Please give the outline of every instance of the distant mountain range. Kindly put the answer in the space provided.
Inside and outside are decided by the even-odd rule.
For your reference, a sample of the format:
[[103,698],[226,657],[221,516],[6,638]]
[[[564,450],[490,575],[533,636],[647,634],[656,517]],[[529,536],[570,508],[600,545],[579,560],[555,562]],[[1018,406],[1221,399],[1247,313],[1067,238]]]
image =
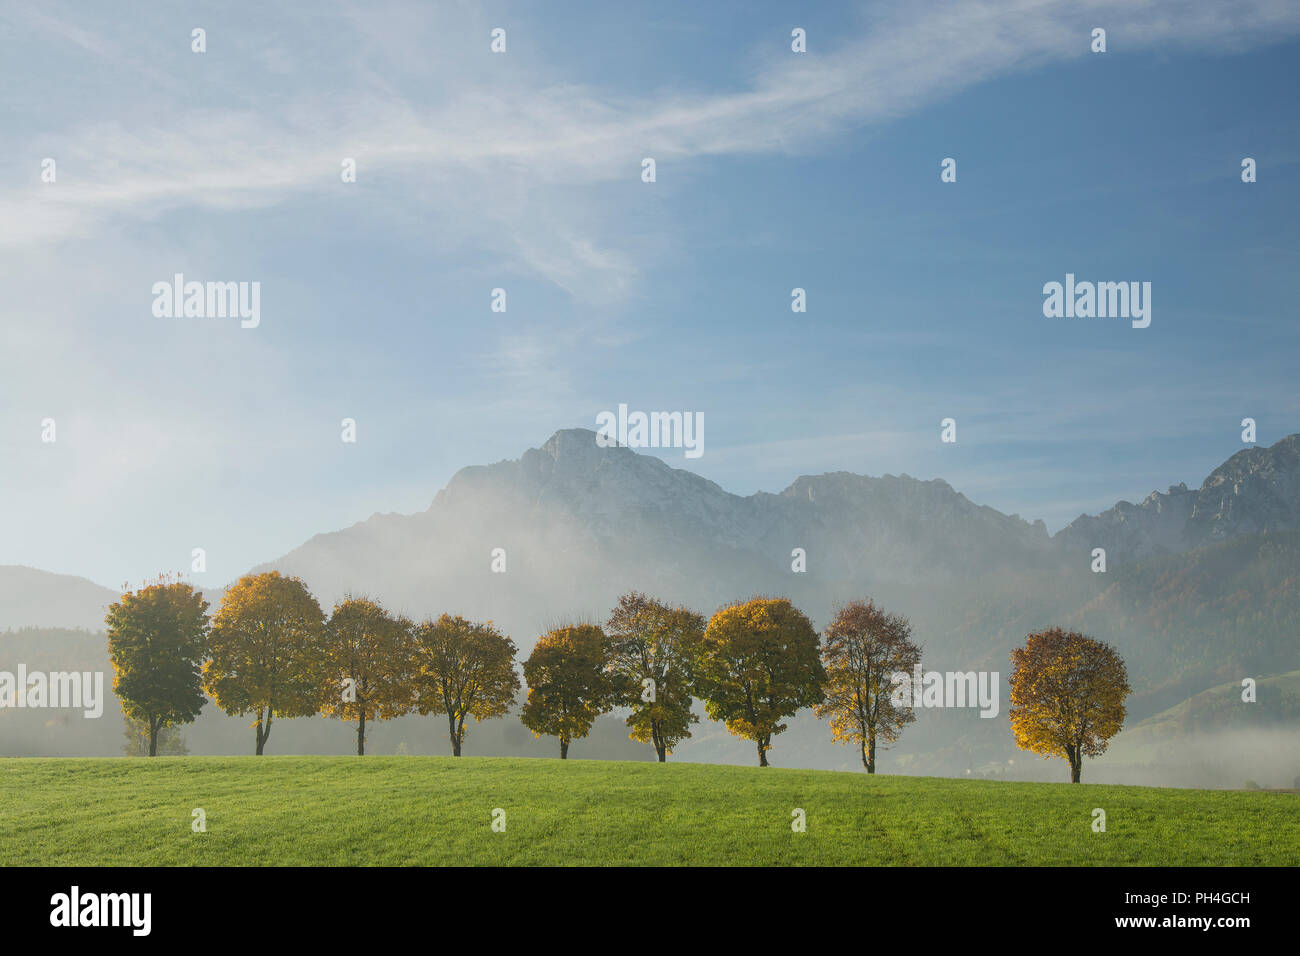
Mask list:
[[[603,620],[619,594],[634,588],[710,613],[722,603],[758,593],[787,594],[823,628],[839,602],[868,596],[911,618],[929,669],[1009,671],[1008,652],[1031,630],[1057,623],[1077,626],[1114,643],[1129,662],[1135,693],[1129,709],[1134,722],[1243,673],[1278,674],[1299,668],[1297,574],[1300,569],[1300,435],[1240,451],[1214,470],[1197,491],[1179,484],[1136,505],[1123,501],[1098,516],[1081,516],[1052,537],[1044,525],[975,504],[942,480],[837,473],[800,477],[780,494],[733,495],[709,480],[624,447],[598,447],[592,430],[562,430],[519,459],[461,469],[423,513],[377,515],[343,530],[321,534],[265,566],[303,577],[325,608],[349,593],[368,595],[417,618],[446,611],[495,620],[527,652],[537,634],[565,620]],[[0,627],[101,627],[104,607],[118,595],[89,582],[11,566],[0,570]],[[926,772],[955,772],[1013,757],[1004,705],[1000,720],[969,719],[973,714],[931,713],[903,738],[897,767]],[[823,766],[851,765],[851,754],[831,743],[823,725],[807,715],[774,743],[775,763]],[[748,752],[718,728],[705,725],[679,752],[684,759],[748,759]],[[1091,550],[1107,549],[1107,573],[1091,572]],[[494,549],[503,549],[506,572],[493,572]],[[806,572],[792,570],[796,548],[805,555]]]
[[722,576],[744,590],[751,574],[788,584],[792,549],[805,548],[810,579],[859,582],[914,581],[918,575],[950,575],[1088,564],[1092,548],[1105,547],[1111,567],[1154,556],[1184,552],[1241,535],[1300,529],[1300,434],[1269,447],[1244,449],[1213,471],[1198,491],[1179,484],[1136,505],[1124,501],[1097,516],[1081,516],[1052,537],[1044,525],[975,504],[942,480],[923,481],[904,475],[875,478],[842,472],[798,478],[780,494],[732,495],[710,481],[624,447],[599,448],[592,431],[563,430],[517,460],[461,469],[423,514],[377,515],[350,528],[318,536],[268,566],[294,570],[327,591],[356,586],[358,572],[389,594],[394,587],[418,610],[433,591],[440,602],[450,595],[498,598],[486,583],[491,548],[504,547],[522,587],[578,585],[579,597],[611,571],[610,559],[629,560],[632,568],[660,579],[663,586],[696,592],[704,604],[716,588],[696,574],[691,561],[706,560],[710,577]]

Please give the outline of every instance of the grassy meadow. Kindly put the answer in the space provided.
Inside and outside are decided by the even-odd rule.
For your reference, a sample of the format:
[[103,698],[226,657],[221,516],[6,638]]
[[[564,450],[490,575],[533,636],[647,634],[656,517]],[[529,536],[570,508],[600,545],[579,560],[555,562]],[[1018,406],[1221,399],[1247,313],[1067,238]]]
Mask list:
[[[698,764],[420,756],[188,757],[0,760],[0,865],[676,865],[1294,865],[1300,861],[1300,794],[984,781]],[[1092,832],[1093,808],[1106,811],[1106,833]],[[206,812],[206,833],[191,830],[196,807]],[[792,831],[796,807],[806,814],[806,832]],[[504,810],[505,830],[493,832],[493,810]]]

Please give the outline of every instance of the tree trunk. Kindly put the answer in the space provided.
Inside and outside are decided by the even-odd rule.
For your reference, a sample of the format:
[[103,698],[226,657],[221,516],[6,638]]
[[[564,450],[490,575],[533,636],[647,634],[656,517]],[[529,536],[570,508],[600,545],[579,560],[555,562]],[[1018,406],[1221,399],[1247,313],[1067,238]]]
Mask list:
[[258,715],[258,719],[255,725],[256,755],[263,755],[265,744],[270,735],[271,712],[270,708],[267,708],[265,718],[265,727],[263,720],[263,713],[261,709],[257,710]]
[[568,738],[560,737],[561,759],[567,759],[569,744]]
[[1080,782],[1081,774],[1081,766],[1082,756],[1081,747],[1075,747],[1067,745],[1066,752],[1071,771],[1071,782],[1076,783]]
[[357,750],[358,756],[364,756],[365,714],[363,709],[360,715],[358,726]]
[[876,770],[876,740],[873,732],[869,737],[867,749],[867,773],[874,774]]
[[150,739],[149,740],[149,756],[154,758],[157,754],[157,747],[158,725],[154,717],[151,716],[149,722],[150,725],[149,730]]
[[461,756],[461,741],[454,715],[450,711],[448,715],[449,721],[449,735],[453,750],[453,755],[457,757]]
[[769,765],[766,755],[767,747],[767,740],[760,738],[756,741],[758,751],[760,767],[768,767]]
[[660,731],[659,721],[651,719],[651,731],[652,743],[657,755],[658,762],[666,762],[666,743]]

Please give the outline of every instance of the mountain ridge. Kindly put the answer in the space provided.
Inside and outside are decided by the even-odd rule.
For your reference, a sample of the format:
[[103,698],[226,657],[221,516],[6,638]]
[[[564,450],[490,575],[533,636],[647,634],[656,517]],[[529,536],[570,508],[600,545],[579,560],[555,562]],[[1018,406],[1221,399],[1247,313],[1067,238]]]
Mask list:
[[[800,536],[794,526],[806,521],[825,527],[816,517],[826,505],[836,503],[868,518],[859,531],[896,538],[902,533],[880,515],[908,511],[932,529],[936,522],[971,521],[996,534],[1005,548],[1021,555],[1057,559],[1103,547],[1110,563],[1186,551],[1238,534],[1300,529],[1300,433],[1289,435],[1270,446],[1241,449],[1210,472],[1197,490],[1181,482],[1151,493],[1139,505],[1123,500],[1095,515],[1083,514],[1052,535],[1041,518],[1031,521],[972,501],[942,478],[920,479],[906,474],[871,476],[841,470],[797,477],[779,492],[757,491],[745,497],[728,491],[711,480],[625,446],[599,447],[591,429],[558,429],[547,441],[515,458],[461,467],[421,512],[377,512],[348,526],[316,534],[281,556],[253,567],[248,573],[265,570],[307,550],[333,551],[333,543],[352,536],[367,539],[393,534],[404,538],[424,520],[436,519],[440,510],[464,507],[480,512],[479,497],[488,492],[505,496],[516,506],[549,507],[557,505],[587,514],[589,534],[617,535],[631,515],[664,522],[663,533],[704,532],[733,547]],[[102,587],[85,579],[14,564],[0,567],[0,579],[8,578],[0,592],[0,627],[46,623],[2,611],[37,579],[21,576],[27,571],[63,577],[70,588]],[[48,626],[90,626],[83,610],[51,621]],[[932,553],[952,551],[931,541],[925,550]]]
[[1166,553],[1186,551],[1236,535],[1300,529],[1300,434],[1292,434],[1267,447],[1253,446],[1235,453],[1211,472],[1197,490],[1189,489],[1185,482],[1170,486],[1167,492],[1154,491],[1137,506],[1124,500],[1095,516],[1081,515],[1054,536],[1071,544],[1107,547],[1108,558],[1131,559]]

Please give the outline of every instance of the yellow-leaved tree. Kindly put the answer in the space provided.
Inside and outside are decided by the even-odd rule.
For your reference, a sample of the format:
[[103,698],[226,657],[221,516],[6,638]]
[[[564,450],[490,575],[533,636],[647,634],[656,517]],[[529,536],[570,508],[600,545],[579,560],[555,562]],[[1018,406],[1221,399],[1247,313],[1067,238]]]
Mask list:
[[449,724],[449,734],[454,756],[460,757],[466,732],[465,721],[469,715],[479,722],[506,715],[521,685],[514,667],[515,643],[489,623],[478,623],[444,613],[436,621],[426,620],[415,628],[418,696],[418,707],[421,713],[446,713]]
[[324,620],[322,610],[301,580],[275,571],[243,577],[225,593],[209,632],[209,659],[203,668],[204,688],[221,710],[229,714],[254,714],[256,754],[262,755],[275,716],[290,718],[317,714],[321,701]]
[[705,623],[701,615],[683,607],[673,608],[640,592],[630,592],[620,598],[606,625],[609,642],[609,668],[614,684],[617,703],[631,709],[626,722],[631,729],[630,738],[654,746],[659,762],[663,762],[679,742],[691,736],[690,726],[699,719],[692,711],[694,671]]
[[820,641],[811,621],[787,599],[759,598],[722,608],[709,620],[703,637],[695,685],[704,698],[709,717],[723,721],[731,733],[756,743],[760,766],[768,766],[767,754],[773,736],[787,729],[782,719],[822,702],[825,671],[820,658]]
[[324,630],[324,658],[325,685],[322,689],[321,712],[327,716],[357,722],[357,755],[364,755],[367,723],[394,718],[410,712],[416,702],[414,644],[411,622],[391,615],[375,601],[350,596],[335,606]]
[[1072,782],[1080,782],[1083,757],[1104,754],[1109,739],[1121,729],[1125,718],[1124,701],[1130,691],[1124,662],[1111,646],[1082,634],[1056,627],[1028,635],[1025,646],[1012,651],[1013,672],[1010,679],[1010,720],[1018,747],[1048,757],[1062,757],[1069,762]]

